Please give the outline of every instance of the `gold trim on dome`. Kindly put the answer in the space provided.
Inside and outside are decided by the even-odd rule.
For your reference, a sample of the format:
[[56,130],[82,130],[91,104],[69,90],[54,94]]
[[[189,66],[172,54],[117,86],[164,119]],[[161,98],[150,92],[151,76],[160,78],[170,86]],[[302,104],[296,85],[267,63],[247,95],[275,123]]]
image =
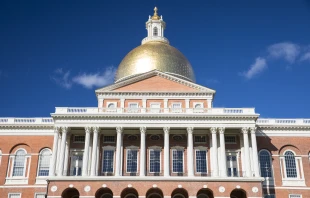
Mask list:
[[154,9],[154,14],[151,19],[154,20],[160,20],[161,18],[162,17],[158,16],[157,12],[158,10],[156,6]]

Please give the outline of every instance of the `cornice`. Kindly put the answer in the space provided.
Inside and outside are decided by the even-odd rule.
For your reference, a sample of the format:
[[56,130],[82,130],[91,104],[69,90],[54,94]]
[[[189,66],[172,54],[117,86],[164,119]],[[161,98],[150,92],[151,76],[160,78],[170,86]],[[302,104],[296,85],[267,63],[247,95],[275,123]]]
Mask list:
[[187,97],[196,98],[210,96],[208,97],[213,97],[213,93],[201,92],[135,92],[117,92],[103,91],[99,91],[101,92],[96,92],[97,98],[98,96],[105,97],[129,97],[164,97],[162,98],[171,97]]

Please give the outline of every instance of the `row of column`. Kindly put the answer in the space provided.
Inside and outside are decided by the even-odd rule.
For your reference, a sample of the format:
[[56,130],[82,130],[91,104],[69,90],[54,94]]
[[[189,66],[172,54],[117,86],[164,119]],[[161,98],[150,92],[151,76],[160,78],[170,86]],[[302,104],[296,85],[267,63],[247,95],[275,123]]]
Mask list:
[[[224,132],[226,128],[222,127],[218,128],[214,127],[210,129],[212,142],[212,156],[211,160],[213,164],[212,169],[212,176],[216,176],[227,177],[226,157],[225,140]],[[66,143],[68,128],[66,127],[55,127],[54,134],[53,152],[49,175],[54,177],[56,174],[56,161],[59,160],[59,164],[57,172],[57,176],[63,176],[64,174]],[[82,171],[82,176],[88,176],[88,162],[89,158],[90,136],[91,132],[93,132],[92,152],[90,168],[90,176],[96,176],[97,150],[99,127],[85,127],[85,140]],[[254,176],[259,178],[258,156],[256,138],[256,128],[242,128],[241,131],[243,135],[244,151],[244,155],[245,173],[246,177],[252,177],[250,162],[250,152],[248,132],[250,131],[251,135],[252,152],[254,168]],[[189,177],[194,176],[194,159],[193,136],[194,127],[187,127],[187,134],[188,139],[187,148],[187,161],[188,175]],[[122,154],[122,139],[123,127],[117,127],[116,130],[117,135],[115,165],[115,176],[121,176]],[[145,141],[146,137],[146,127],[140,127],[140,132],[141,136],[140,141],[140,176],[146,176],[146,145]],[[170,154],[169,137],[170,127],[163,127],[164,135],[164,176],[170,176]],[[60,149],[58,159],[57,158],[58,142],[60,139]],[[217,134],[219,134],[219,143],[220,153],[218,156],[218,145]],[[61,137],[60,134],[60,129],[61,131]]]

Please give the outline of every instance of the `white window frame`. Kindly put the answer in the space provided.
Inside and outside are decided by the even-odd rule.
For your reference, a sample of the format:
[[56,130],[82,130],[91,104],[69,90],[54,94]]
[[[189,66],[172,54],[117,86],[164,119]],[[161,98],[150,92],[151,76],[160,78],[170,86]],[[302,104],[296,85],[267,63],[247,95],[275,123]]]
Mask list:
[[[83,164],[83,156],[84,158],[83,154],[84,156],[83,152],[84,154],[84,149],[72,149],[74,150],[70,150],[70,159],[69,157],[70,161],[69,174],[69,176],[75,176],[79,177],[82,176]],[[82,156],[82,160],[81,171],[81,175],[73,175],[73,172],[72,173],[71,175],[71,171],[75,171],[74,170],[74,167],[76,167],[75,165],[72,167],[71,168],[72,164],[72,157],[75,156]],[[83,155],[74,155],[74,153],[80,153]],[[70,169],[73,168],[73,170]],[[78,174],[78,169],[77,172]]]
[[159,151],[160,153],[160,159],[159,157],[160,163],[160,168],[158,173],[160,173],[162,172],[161,168],[162,164],[162,159],[161,161],[162,157],[162,148],[157,146],[151,146],[153,147],[149,147],[149,168],[148,166],[149,173],[156,173],[158,172],[150,172],[151,168],[151,151]]
[[[150,112],[153,113],[160,113],[161,109],[160,107],[161,103],[159,102],[151,102],[150,105]],[[153,108],[152,105],[159,105],[159,108]]]
[[45,197],[46,193],[44,192],[36,192],[34,196],[34,198],[37,198],[37,195],[44,195]]
[[[225,162],[227,165],[227,156],[236,156],[237,171],[237,175],[235,176],[228,176],[228,167],[229,169],[228,165],[226,170],[227,172],[227,177],[241,177],[240,172],[239,162],[240,152],[239,150],[233,150],[235,151],[230,150],[226,150],[226,157]],[[233,172],[232,173],[233,175]]]
[[[224,138],[225,144],[237,144],[237,136],[236,135],[226,134],[225,134]],[[235,138],[235,142],[226,142],[225,139],[227,137],[234,137]]]
[[[135,146],[128,146],[130,147],[126,147],[126,165],[125,170],[126,168],[126,173],[130,174],[131,173],[138,173],[139,169],[138,171],[139,162],[139,148]],[[137,171],[135,172],[127,172],[128,162],[128,151],[130,150],[136,150],[137,152],[137,165],[136,169]]]
[[[45,148],[41,150],[39,154],[38,164],[37,169],[37,177],[47,177],[50,175],[44,176],[39,176],[40,167],[41,161],[41,157],[40,159],[41,154],[45,151],[49,151],[50,152],[50,156],[49,165],[51,162],[52,156],[52,152],[49,148]],[[50,169],[49,170],[50,172]]]
[[[195,135],[194,135],[194,143],[197,144],[206,144],[207,142],[207,135],[201,134],[202,135],[197,134]],[[195,137],[198,137],[196,136],[203,137],[201,136],[205,137],[205,142],[196,142],[196,138]]]
[[[17,178],[15,179],[21,178],[25,178],[26,176],[25,177],[27,165],[27,151],[25,149],[21,148],[19,149],[17,149],[14,154],[13,157],[11,169],[10,176],[12,178]],[[20,150],[26,151],[25,152],[25,156],[24,165],[23,176],[13,176],[14,165],[16,157],[16,153]]]
[[113,163],[112,170],[113,168],[112,173],[113,173],[114,173],[115,167],[114,168],[116,153],[116,147],[112,146],[106,146],[102,147],[102,162],[101,173],[111,173],[111,172],[103,172],[104,160],[104,151],[114,151],[113,154]]
[[[85,141],[85,137],[86,139],[85,135],[81,135],[78,134],[74,135],[73,136],[73,143],[83,143],[84,145]],[[76,137],[78,136],[84,136],[84,141],[76,141],[75,138]]]
[[[116,112],[117,110],[117,102],[107,102],[106,107],[106,111],[109,112]],[[109,108],[109,105],[112,104],[116,107],[112,108]]]
[[[182,111],[182,103],[180,102],[172,102],[171,105],[171,112],[176,113],[181,113]],[[179,108],[174,108],[174,105],[179,105]]]
[[[127,112],[132,113],[138,113],[139,111],[139,103],[137,102],[128,102]],[[138,107],[134,108],[130,107],[132,104],[133,106],[133,104],[137,106]]]
[[[176,146],[174,147],[172,147],[171,150],[172,153],[171,154],[172,158],[171,156],[171,165],[172,173],[184,173],[185,169],[184,158],[184,147]],[[182,151],[183,156],[182,157],[182,172],[174,172],[173,167],[173,151]]]
[[[289,194],[289,198],[298,198],[302,198],[302,194]],[[297,196],[298,196],[299,197],[297,197]]]
[[269,157],[269,161],[271,168],[270,166],[271,170],[271,177],[264,177],[265,179],[264,183],[268,180],[274,180],[274,174],[273,169],[274,171],[272,160],[272,155],[269,151],[265,149],[261,149],[258,153],[259,167],[260,175],[262,175],[261,172],[261,166],[260,157],[260,153],[264,151],[265,152],[269,153],[270,159]]
[[[292,150],[288,149],[283,152],[283,155],[280,156],[280,167],[282,178],[282,186],[306,186],[305,181],[303,167],[302,158],[301,156],[297,156],[295,152]],[[285,154],[288,150],[289,151],[293,153],[294,155],[296,167],[297,177],[295,178],[288,178],[287,176],[286,169]]]
[[[208,151],[207,147],[198,146],[200,147],[196,147],[194,148],[195,154],[194,158],[195,160],[194,164],[195,168],[195,172],[199,174],[204,173],[208,173],[209,169],[208,164]],[[197,169],[197,160],[196,151],[206,151],[206,157],[205,155],[206,159],[206,172],[198,172]]]
[[[204,112],[204,103],[202,102],[193,102],[193,109],[194,113],[200,113]],[[195,106],[197,105],[201,105],[201,108],[196,108]]]
[[21,198],[22,193],[8,193],[8,198],[11,198],[11,195],[19,195],[19,198]]

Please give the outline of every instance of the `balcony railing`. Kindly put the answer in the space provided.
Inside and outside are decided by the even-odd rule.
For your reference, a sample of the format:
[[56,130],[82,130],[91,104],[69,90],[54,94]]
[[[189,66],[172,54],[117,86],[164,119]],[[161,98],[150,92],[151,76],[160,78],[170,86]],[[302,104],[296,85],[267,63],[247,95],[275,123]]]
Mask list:
[[310,125],[310,119],[258,119],[256,123],[261,126],[268,125],[279,125],[283,126],[288,125]]
[[27,124],[31,125],[35,124],[42,125],[49,125],[54,123],[53,118],[48,118],[48,117],[46,118],[0,118],[0,124],[18,124],[27,125]]
[[83,107],[56,107],[56,109],[55,113],[58,114],[217,114],[226,114],[240,115],[255,114],[255,109],[253,108],[95,108],[89,107],[91,108]]

